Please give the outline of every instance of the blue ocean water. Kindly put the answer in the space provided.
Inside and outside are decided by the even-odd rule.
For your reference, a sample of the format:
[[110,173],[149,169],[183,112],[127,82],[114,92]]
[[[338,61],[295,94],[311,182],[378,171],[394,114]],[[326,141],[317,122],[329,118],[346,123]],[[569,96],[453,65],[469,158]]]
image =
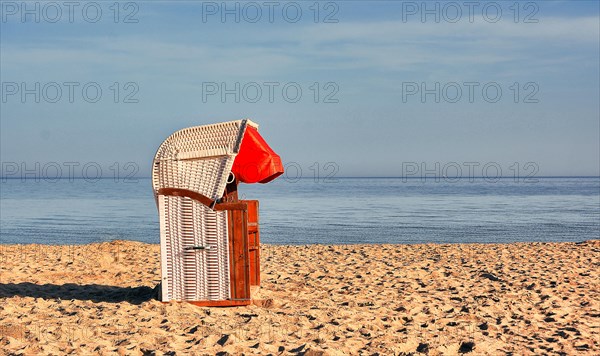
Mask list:
[[[456,182],[397,178],[339,178],[333,181],[306,179],[295,181],[280,179],[266,185],[240,185],[240,192],[245,199],[260,199],[261,240],[266,243],[281,244],[420,243],[457,243],[470,242],[497,243],[521,241],[578,241],[600,238],[600,177],[587,178],[537,178],[537,182],[527,182],[506,178],[491,182],[481,179],[461,179]],[[8,179],[0,182],[0,243],[76,244],[123,239],[159,243],[158,217],[149,179],[142,178],[134,181],[103,179],[94,182],[81,179],[56,181]]]

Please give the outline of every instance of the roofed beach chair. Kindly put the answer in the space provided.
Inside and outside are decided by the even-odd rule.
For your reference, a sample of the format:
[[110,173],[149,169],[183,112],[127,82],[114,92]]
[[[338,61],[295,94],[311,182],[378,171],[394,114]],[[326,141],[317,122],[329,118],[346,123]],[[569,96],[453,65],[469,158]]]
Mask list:
[[175,301],[184,301],[203,306],[223,306],[246,305],[251,303],[250,286],[260,284],[260,263],[258,213],[258,200],[238,200],[237,188],[238,182],[253,183],[267,183],[284,172],[280,157],[270,148],[259,134],[257,124],[249,120],[238,120],[183,129],[172,134],[160,145],[153,162],[152,183],[159,214],[161,254],[161,298],[162,302]]

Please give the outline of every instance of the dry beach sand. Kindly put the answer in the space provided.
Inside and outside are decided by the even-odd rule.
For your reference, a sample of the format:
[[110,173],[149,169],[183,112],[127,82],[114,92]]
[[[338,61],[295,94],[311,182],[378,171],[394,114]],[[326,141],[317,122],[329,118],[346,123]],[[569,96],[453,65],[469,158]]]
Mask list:
[[479,355],[600,354],[600,240],[581,243],[549,243],[422,245],[262,246],[262,287],[254,292],[254,306],[232,308],[202,308],[183,303],[164,304],[154,299],[154,289],[160,278],[159,246],[134,242],[116,241],[109,243],[74,246],[0,245],[0,354],[14,355],[113,354],[255,354],[380,354]]

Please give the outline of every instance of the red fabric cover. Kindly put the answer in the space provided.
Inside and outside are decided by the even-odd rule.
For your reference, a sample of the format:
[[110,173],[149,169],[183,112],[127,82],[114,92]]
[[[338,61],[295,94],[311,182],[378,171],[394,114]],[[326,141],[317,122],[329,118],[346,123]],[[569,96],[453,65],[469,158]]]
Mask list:
[[273,151],[254,127],[248,126],[245,131],[239,152],[234,161],[232,171],[238,180],[245,183],[266,183],[271,181],[281,175],[284,171],[280,156]]

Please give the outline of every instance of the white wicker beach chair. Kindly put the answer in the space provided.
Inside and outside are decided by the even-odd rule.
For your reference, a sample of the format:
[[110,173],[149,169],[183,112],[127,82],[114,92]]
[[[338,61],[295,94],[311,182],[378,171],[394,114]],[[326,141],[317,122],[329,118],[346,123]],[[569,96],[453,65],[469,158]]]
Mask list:
[[[160,145],[153,162],[152,183],[159,213],[161,252],[161,301],[186,301],[201,305],[244,305],[250,303],[249,286],[232,286],[231,269],[236,269],[247,276],[248,263],[235,264],[238,257],[234,249],[247,250],[247,246],[233,246],[232,234],[247,234],[246,230],[238,232],[230,221],[238,221],[240,226],[248,223],[241,221],[246,215],[235,215],[237,211],[248,209],[244,203],[228,203],[220,201],[226,189],[234,160],[239,151],[247,127],[259,127],[248,119],[188,128],[175,132]],[[248,244],[245,236],[235,244]]]

